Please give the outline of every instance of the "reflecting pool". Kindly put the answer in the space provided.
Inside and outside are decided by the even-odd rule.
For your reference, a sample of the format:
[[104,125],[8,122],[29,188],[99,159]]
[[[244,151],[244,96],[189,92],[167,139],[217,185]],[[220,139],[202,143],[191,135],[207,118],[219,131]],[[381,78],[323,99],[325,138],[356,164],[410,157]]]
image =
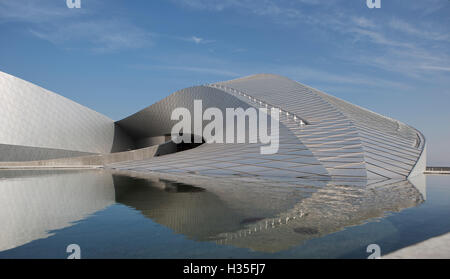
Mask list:
[[80,245],[82,258],[367,258],[366,247],[370,244],[378,244],[384,254],[450,231],[450,176],[422,176],[411,181],[393,180],[382,181],[363,186],[338,183],[315,183],[300,185],[284,182],[265,181],[252,178],[209,178],[197,176],[170,176],[140,175],[97,170],[2,170],[0,174],[0,258],[68,258],[66,247],[71,244]]

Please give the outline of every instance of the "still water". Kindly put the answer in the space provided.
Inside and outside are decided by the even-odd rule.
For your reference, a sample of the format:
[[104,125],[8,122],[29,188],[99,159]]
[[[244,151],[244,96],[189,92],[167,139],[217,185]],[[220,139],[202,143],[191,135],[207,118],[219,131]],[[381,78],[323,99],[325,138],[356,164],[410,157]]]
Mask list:
[[71,244],[80,245],[82,258],[367,258],[366,246],[373,243],[380,246],[382,255],[450,231],[450,176],[424,176],[418,184],[407,181],[388,181],[363,187],[346,185],[297,185],[240,179],[230,179],[191,177],[135,177],[104,171],[0,170],[0,258],[68,258],[66,247]]

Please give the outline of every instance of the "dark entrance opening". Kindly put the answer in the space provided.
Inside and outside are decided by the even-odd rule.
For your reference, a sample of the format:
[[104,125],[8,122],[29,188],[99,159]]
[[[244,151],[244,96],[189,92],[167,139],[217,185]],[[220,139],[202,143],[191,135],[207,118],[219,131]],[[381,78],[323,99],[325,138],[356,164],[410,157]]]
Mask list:
[[[160,156],[162,156],[170,154],[184,151],[195,148],[205,143],[205,141],[203,137],[201,143],[195,143],[194,140],[194,135],[191,135],[191,142],[189,143],[183,142],[179,143],[175,143],[171,140],[159,146],[157,151],[156,152],[155,157]],[[167,136],[171,136],[169,135],[164,135]]]

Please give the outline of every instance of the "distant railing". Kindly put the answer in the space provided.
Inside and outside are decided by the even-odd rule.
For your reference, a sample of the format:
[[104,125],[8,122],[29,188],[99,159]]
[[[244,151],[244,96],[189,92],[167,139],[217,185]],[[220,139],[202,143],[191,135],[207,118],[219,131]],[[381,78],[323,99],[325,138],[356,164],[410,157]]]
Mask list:
[[450,174],[450,167],[427,167],[425,173],[444,174]]

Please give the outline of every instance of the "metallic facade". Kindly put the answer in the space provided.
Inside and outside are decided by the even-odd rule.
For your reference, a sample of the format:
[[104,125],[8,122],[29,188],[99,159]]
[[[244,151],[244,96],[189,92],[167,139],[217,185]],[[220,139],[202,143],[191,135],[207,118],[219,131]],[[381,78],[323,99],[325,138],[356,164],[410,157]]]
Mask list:
[[151,172],[195,174],[209,176],[222,176],[263,177],[268,179],[304,182],[314,180],[328,185],[331,181],[336,184],[363,184],[373,180],[405,179],[424,172],[426,163],[425,138],[419,131],[398,121],[367,110],[281,76],[266,74],[260,74],[229,81],[188,88],[174,93],[161,101],[133,115],[115,123],[106,117],[41,88],[2,73],[0,77],[1,102],[0,125],[4,128],[0,134],[0,159],[10,147],[31,147],[74,152],[101,153],[145,147],[170,134],[173,126],[177,121],[171,120],[172,111],[181,106],[192,112],[194,100],[202,100],[204,109],[215,107],[223,111],[227,108],[281,108],[279,148],[278,153],[270,155],[260,154],[260,144],[204,144],[194,149],[140,161],[123,162],[105,166],[110,168],[143,172]]
[[35,85],[0,71],[0,161],[20,161],[41,160],[101,153],[110,153],[111,151],[125,149],[131,142],[127,141],[127,136],[120,132],[119,128],[115,127],[114,121],[103,115],[54,93]]
[[280,120],[280,148],[278,154],[268,155],[261,155],[259,151],[260,144],[205,144],[197,148],[184,152],[137,162],[118,163],[111,166],[118,169],[145,172],[189,173],[213,176],[232,175],[252,177],[263,177],[277,180],[318,181],[340,183],[364,183],[369,180],[404,179],[424,172],[426,163],[425,139],[419,131],[398,121],[372,112],[286,78],[269,74],[261,74],[229,81],[184,89],[149,107],[119,122],[119,125],[132,135],[140,137],[150,137],[168,133],[175,122],[170,121],[170,113],[176,107],[185,107],[192,111],[193,100],[202,98],[204,107],[217,107],[222,110],[226,108],[273,107],[281,109]]

